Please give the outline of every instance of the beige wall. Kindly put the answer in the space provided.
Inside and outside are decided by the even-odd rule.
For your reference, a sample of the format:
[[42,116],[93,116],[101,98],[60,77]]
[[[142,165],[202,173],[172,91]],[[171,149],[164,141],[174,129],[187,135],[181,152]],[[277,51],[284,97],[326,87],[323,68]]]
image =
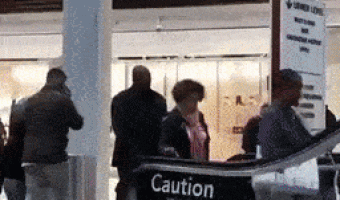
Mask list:
[[330,28],[332,29],[328,29],[328,38],[327,61],[327,72],[326,76],[327,80],[326,84],[327,86],[327,99],[329,107],[332,112],[340,117],[340,77],[339,73],[340,65],[340,58],[339,54],[340,50],[340,29],[336,28]]

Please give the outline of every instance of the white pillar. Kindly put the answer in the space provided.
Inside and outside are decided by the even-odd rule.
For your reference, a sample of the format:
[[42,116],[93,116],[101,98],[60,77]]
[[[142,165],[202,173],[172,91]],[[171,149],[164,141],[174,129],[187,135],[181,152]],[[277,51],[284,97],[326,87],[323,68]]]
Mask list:
[[79,131],[70,132],[68,150],[69,154],[82,154],[95,159],[95,163],[85,168],[86,180],[82,180],[87,183],[83,197],[78,199],[104,200],[109,199],[109,176],[110,156],[113,151],[109,148],[110,106],[110,100],[111,50],[111,44],[110,29],[105,30],[104,28],[109,26],[109,20],[108,13],[111,6],[109,0],[94,1],[72,0],[64,0],[64,7],[65,19],[63,28],[64,40],[64,52],[65,64],[63,67],[68,77],[68,85],[72,93],[72,99],[80,113],[84,118],[84,127]]

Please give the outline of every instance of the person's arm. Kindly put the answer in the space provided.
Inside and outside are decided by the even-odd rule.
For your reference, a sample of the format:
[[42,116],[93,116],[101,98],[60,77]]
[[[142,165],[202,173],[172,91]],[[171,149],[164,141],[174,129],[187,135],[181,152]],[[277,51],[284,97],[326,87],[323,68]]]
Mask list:
[[83,118],[78,112],[73,102],[67,97],[65,97],[64,100],[66,109],[67,117],[67,123],[71,128],[75,130],[80,130],[83,126],[83,122],[84,124]]
[[7,135],[4,124],[3,123],[1,120],[1,117],[0,119],[0,138],[1,136],[0,141],[0,146],[1,144],[0,149],[0,155],[4,155],[4,141],[5,135]]
[[175,139],[174,137],[176,137],[176,129],[177,129],[172,118],[169,118],[167,117],[163,120],[162,125],[162,130],[160,135],[159,146],[158,148],[161,155],[175,157],[179,157],[179,156],[175,148],[175,146],[173,143]]
[[161,101],[162,107],[162,116],[163,118],[166,117],[167,113],[167,110],[166,99],[162,97],[162,103]]
[[210,158],[210,137],[207,123],[206,122],[204,116],[202,112],[199,112],[199,120],[203,127],[204,127],[206,134],[206,139],[204,143],[204,147],[206,151],[206,156],[205,158],[208,162]]
[[252,152],[253,150],[253,149],[252,145],[258,141],[251,141],[255,138],[257,138],[258,131],[259,131],[258,127],[260,120],[261,120],[259,116],[257,116],[248,120],[248,121],[243,131],[242,148],[246,153]]
[[6,156],[16,158],[20,158],[22,153],[24,140],[25,132],[26,132],[25,125],[24,115],[25,107],[26,100],[22,100],[17,103],[18,104],[12,105],[12,107],[10,116],[9,129],[9,136],[4,150]]
[[265,159],[270,158],[274,158],[278,155],[280,155],[284,153],[282,149],[279,148],[281,143],[282,142],[286,142],[279,139],[281,138],[282,130],[280,122],[280,116],[277,115],[277,113],[269,113],[260,121],[259,126],[259,132],[257,137],[259,145],[261,146],[261,153],[263,158]]
[[247,153],[251,152],[251,147],[250,136],[248,132],[249,131],[245,131],[244,133],[243,131],[242,145],[242,149]]
[[298,119],[297,115],[293,122],[293,126],[289,128],[292,129],[288,132],[290,132],[289,139],[290,143],[294,146],[299,146],[303,147],[311,143],[313,137],[304,126],[299,117]]
[[118,137],[123,137],[122,131],[120,131],[124,129],[121,127],[122,123],[121,117],[123,116],[119,115],[119,103],[118,99],[114,98],[112,99],[111,108],[111,124],[114,134]]

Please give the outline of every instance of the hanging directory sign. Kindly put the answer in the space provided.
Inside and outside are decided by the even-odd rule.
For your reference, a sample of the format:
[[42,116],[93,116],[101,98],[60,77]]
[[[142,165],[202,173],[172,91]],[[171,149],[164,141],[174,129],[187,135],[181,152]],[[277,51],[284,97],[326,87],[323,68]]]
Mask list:
[[325,48],[326,38],[325,15],[325,5],[319,1],[311,0],[281,0],[281,10],[280,57],[280,69],[290,68],[298,71],[303,78],[304,83],[302,98],[300,102],[300,106],[297,110],[301,117],[305,125],[313,135],[314,134],[325,128],[325,108],[324,104],[325,84]]
[[324,10],[325,6],[321,2],[312,0],[283,0],[281,7],[281,67],[289,67],[299,71],[316,74],[322,74],[324,71],[324,52],[326,34],[325,31],[325,17]]

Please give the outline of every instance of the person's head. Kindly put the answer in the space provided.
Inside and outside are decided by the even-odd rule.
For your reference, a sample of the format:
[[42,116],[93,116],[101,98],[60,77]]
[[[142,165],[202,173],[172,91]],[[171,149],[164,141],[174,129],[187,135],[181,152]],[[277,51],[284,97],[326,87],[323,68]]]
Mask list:
[[66,75],[61,69],[57,68],[53,68],[48,71],[47,76],[46,83],[50,85],[60,85],[65,84],[66,80],[67,80],[67,76]]
[[151,84],[151,76],[150,72],[145,66],[141,65],[138,65],[133,68],[133,85],[142,88],[149,89]]
[[172,91],[172,94],[175,101],[178,106],[181,110],[183,115],[184,114],[190,114],[198,110],[198,102],[202,101],[205,95],[205,93],[204,86],[198,82],[194,81],[190,79],[186,79],[176,83]]
[[301,90],[303,86],[302,77],[295,71],[291,69],[284,69],[280,71],[282,79],[282,83],[279,87],[280,93],[279,100],[280,100],[282,104],[289,106],[298,106],[299,104],[299,100],[301,96]]

